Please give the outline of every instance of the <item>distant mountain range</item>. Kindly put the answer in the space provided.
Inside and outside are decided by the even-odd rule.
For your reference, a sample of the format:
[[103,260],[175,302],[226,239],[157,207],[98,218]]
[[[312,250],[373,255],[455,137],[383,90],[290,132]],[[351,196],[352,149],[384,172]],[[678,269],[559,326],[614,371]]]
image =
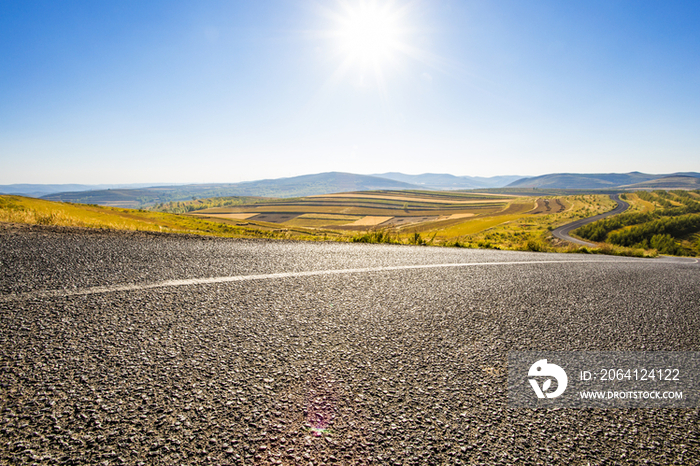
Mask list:
[[56,193],[43,196],[44,199],[57,201],[131,207],[174,201],[189,200],[193,198],[226,197],[233,196],[278,197],[287,198],[349,191],[426,189],[424,187],[380,177],[337,172],[324,173],[285,178],[226,184],[198,184],[171,186],[162,186],[137,189],[117,189]]
[[523,178],[510,183],[507,187],[512,188],[569,189],[603,189],[618,188],[661,189],[665,188],[670,189],[682,188],[695,189],[695,179],[700,178],[700,173],[688,172],[662,175],[646,174],[637,172],[622,174],[575,174],[569,173],[544,175],[535,177]]
[[700,189],[700,177],[689,175],[674,175],[660,178],[637,183],[625,186],[626,189]]
[[382,173],[375,176],[404,182],[430,189],[441,190],[469,189],[492,188],[498,188],[503,187],[517,180],[522,179],[522,176],[505,176],[483,177],[459,176],[448,174],[434,174],[408,175],[396,172]]
[[30,197],[40,197],[51,194],[63,192],[74,192],[95,190],[118,189],[134,189],[148,187],[163,186],[168,184],[162,183],[140,183],[136,184],[100,184],[96,185],[74,184],[22,184],[0,185],[0,194],[12,194]]
[[[0,185],[0,193],[22,195],[32,197],[42,197],[59,194],[75,198],[84,198],[77,193],[89,191],[111,191],[110,195],[121,195],[129,198],[134,197],[147,196],[151,188],[158,188],[159,194],[163,191],[183,190],[197,192],[201,198],[205,192],[236,192],[228,195],[247,195],[278,197],[290,197],[346,191],[357,191],[375,189],[431,189],[438,190],[496,188],[505,186],[510,182],[523,178],[519,176],[474,177],[445,174],[408,175],[396,172],[373,175],[359,175],[337,172],[318,174],[276,179],[268,179],[248,182],[208,184],[111,184],[92,185],[76,184],[22,184]],[[92,193],[86,196],[102,195]]]
[[228,184],[200,184],[148,187],[137,189],[116,189],[86,190],[52,193],[41,197],[48,200],[127,207],[135,207],[166,202],[189,200],[193,198],[225,197],[232,196],[278,197],[285,198],[353,191],[382,190],[425,190],[470,189],[503,186],[509,182],[522,177],[516,176],[505,176],[489,178],[475,177],[461,177],[445,174],[406,175],[399,173],[390,173],[382,175],[362,175],[339,172],[324,173],[286,178],[261,180]]
[[511,192],[526,192],[531,189],[602,190],[651,189],[700,189],[700,173],[692,172],[657,175],[634,172],[623,174],[551,174],[533,177],[506,176],[484,177],[456,176],[448,174],[432,174],[410,175],[394,172],[372,175],[362,175],[338,172],[329,172],[295,177],[235,183],[172,185],[13,185],[0,186],[0,193],[39,197],[49,200],[126,207],[137,207],[167,202],[188,200],[199,198],[240,196],[253,197],[280,197],[285,198],[353,191],[380,190],[444,190],[495,189],[502,188]]

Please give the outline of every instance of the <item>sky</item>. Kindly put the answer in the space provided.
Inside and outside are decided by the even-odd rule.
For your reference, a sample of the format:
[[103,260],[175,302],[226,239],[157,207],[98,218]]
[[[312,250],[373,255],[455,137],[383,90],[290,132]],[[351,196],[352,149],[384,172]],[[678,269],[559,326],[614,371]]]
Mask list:
[[476,176],[630,172],[663,173],[700,170],[700,1],[504,1],[433,0],[385,1],[356,0],[162,1],[0,1],[0,183],[176,183],[233,182],[335,171],[369,174],[396,171],[410,174],[433,173]]

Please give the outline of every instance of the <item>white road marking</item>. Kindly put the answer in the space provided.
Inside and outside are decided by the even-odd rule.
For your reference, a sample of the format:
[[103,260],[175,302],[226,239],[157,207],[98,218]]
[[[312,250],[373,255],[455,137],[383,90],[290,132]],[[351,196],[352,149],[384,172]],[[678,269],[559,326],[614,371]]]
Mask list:
[[420,269],[453,268],[483,266],[493,266],[516,265],[564,263],[570,264],[585,263],[606,263],[639,262],[639,259],[615,260],[585,259],[587,260],[555,260],[533,261],[489,262],[455,263],[412,265],[327,270],[288,272],[265,274],[227,276],[217,277],[183,279],[141,284],[128,284],[108,286],[98,286],[72,290],[68,289],[46,290],[41,290],[23,293],[0,295],[0,302],[45,298],[79,296],[95,294],[128,291],[136,291],[160,288],[235,282],[332,275],[378,272]]

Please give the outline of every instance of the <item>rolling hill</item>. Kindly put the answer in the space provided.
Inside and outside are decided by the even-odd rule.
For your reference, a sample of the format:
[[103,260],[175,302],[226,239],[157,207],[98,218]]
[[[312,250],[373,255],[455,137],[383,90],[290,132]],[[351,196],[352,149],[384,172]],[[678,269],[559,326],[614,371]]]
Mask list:
[[59,193],[43,196],[43,199],[57,201],[125,207],[135,207],[166,202],[189,200],[196,198],[239,196],[251,196],[285,198],[342,192],[390,189],[426,189],[417,185],[373,176],[336,172],[328,172],[319,174],[227,184],[198,184],[175,186],[164,186],[136,189],[115,189]]
[[685,175],[674,175],[633,184],[631,185],[621,186],[627,189],[660,189],[664,190],[675,189],[700,189],[700,177],[689,176]]
[[700,173],[689,172],[685,173],[660,175],[652,174],[646,174],[638,172],[630,172],[632,173],[618,174],[613,173],[603,174],[575,174],[571,173],[551,174],[534,177],[520,179],[509,184],[508,187],[527,188],[560,189],[604,189],[624,187],[634,188],[636,184],[677,176],[682,176],[686,178],[700,178]]
[[[362,175],[340,172],[322,173],[285,178],[233,183],[221,183],[139,187],[135,189],[122,188],[85,190],[86,185],[18,185],[0,186],[0,192],[13,192],[17,194],[41,197],[48,200],[134,208],[169,202],[218,197],[258,197],[289,198],[345,192],[354,192],[374,190],[464,190],[473,189],[497,191],[513,195],[534,195],[530,190],[562,194],[561,190],[593,190],[599,192],[614,190],[655,189],[698,189],[700,185],[700,173],[690,172],[660,175],[635,172],[620,174],[576,174],[572,173],[550,174],[534,177],[520,178],[516,176],[476,177],[435,174],[408,175],[396,172],[391,172],[378,175]],[[70,191],[43,195],[43,192],[54,190],[62,186],[71,187]]]
[[134,189],[166,185],[166,183],[151,183],[149,184],[139,183],[137,184],[100,184],[96,185],[76,184],[20,184],[0,185],[0,194],[18,195],[32,197],[40,197],[56,193],[114,189]]
[[524,178],[521,176],[505,176],[483,177],[459,176],[448,174],[435,174],[429,173],[417,175],[411,175],[395,172],[390,172],[376,175],[375,176],[413,184],[422,186],[423,188],[441,190],[469,189],[490,188],[501,188],[515,181]]

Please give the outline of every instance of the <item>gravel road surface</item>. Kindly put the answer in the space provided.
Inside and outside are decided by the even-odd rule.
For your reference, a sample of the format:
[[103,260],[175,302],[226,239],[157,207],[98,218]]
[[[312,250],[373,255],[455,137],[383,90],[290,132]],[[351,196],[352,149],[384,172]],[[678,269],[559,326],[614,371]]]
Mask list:
[[700,350],[700,268],[695,260],[649,259],[398,246],[256,241],[4,225],[0,233],[0,464],[489,464],[700,464],[700,413],[698,409],[514,409],[507,407],[506,364],[509,350]]
[[629,208],[629,204],[627,202],[620,199],[618,194],[614,194],[609,197],[617,203],[616,207],[611,211],[588,218],[578,220],[574,222],[561,226],[552,231],[553,236],[560,239],[587,247],[596,247],[596,244],[571,237],[570,233],[574,230],[588,224],[608,217],[614,215],[620,214]]

